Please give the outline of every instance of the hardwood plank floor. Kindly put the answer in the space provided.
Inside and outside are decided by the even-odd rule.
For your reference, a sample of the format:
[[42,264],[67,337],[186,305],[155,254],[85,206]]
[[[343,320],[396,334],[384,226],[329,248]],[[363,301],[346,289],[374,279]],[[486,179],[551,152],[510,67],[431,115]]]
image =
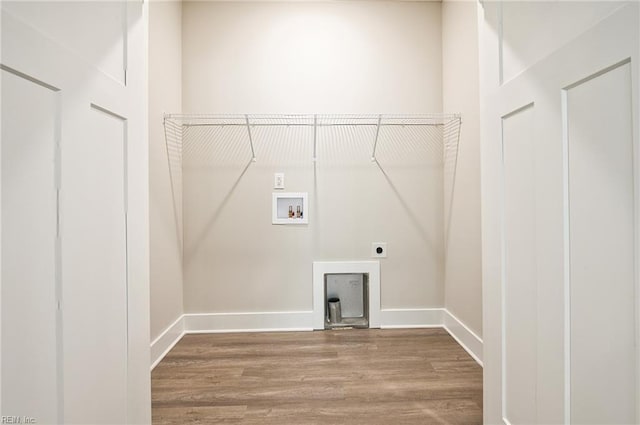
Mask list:
[[152,412],[154,425],[184,424],[307,425],[369,425],[482,424],[482,369],[453,339],[447,332],[441,329],[405,329],[399,330],[357,329],[307,332],[212,334],[186,335],[152,372]]

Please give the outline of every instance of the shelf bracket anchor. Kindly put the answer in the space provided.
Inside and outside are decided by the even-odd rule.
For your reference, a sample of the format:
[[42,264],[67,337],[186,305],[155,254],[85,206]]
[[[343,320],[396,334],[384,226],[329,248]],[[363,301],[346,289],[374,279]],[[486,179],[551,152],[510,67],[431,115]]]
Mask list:
[[313,149],[313,161],[314,163],[317,159],[317,115],[318,114],[314,115],[314,129],[313,144],[314,142]]
[[249,117],[248,115],[245,115],[246,124],[247,128],[250,145],[252,157],[252,161],[255,162],[256,160],[255,152],[253,142]]
[[376,161],[376,155],[375,157],[379,134],[381,124],[382,116],[383,115],[379,115],[376,130],[375,138],[372,155],[371,157],[371,161],[374,162]]

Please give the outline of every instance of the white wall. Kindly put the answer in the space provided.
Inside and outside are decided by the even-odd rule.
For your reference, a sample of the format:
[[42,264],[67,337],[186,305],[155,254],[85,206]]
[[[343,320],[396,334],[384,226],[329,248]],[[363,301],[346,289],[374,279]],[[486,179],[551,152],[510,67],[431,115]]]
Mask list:
[[[257,162],[252,164],[244,128],[224,146],[201,141],[197,149],[185,145],[184,157],[185,253],[185,309],[186,313],[234,312],[310,311],[312,306],[311,266],[313,260],[358,260],[370,258],[371,242],[387,241],[389,256],[382,261],[382,308],[427,308],[444,306],[443,263],[443,193],[441,172],[434,168],[429,145],[409,140],[413,148],[382,145],[379,158],[384,171],[369,160],[374,127],[351,134],[319,133],[318,166],[312,165],[308,129],[255,130]],[[186,113],[418,113],[442,111],[440,3],[363,2],[307,3],[260,3],[188,2],[183,4],[183,106]],[[285,172],[286,190],[310,192],[309,226],[272,226],[270,214],[273,172]]]
[[446,252],[445,261],[445,307],[478,336],[482,337],[482,296],[480,210],[480,126],[479,65],[477,15],[478,3],[474,1],[444,1],[442,5],[443,81],[443,110],[462,113],[462,126],[459,143],[457,165],[455,176],[453,198],[445,217],[445,239]]
[[[183,313],[182,258],[182,214],[181,185],[176,183],[172,188],[172,176],[177,183],[180,175],[179,163],[173,162],[172,175],[170,174],[163,122],[163,114],[180,112],[182,107],[182,4],[178,1],[151,1],[149,8],[149,111],[150,233],[151,337],[152,342]],[[176,159],[175,152],[171,150],[172,159]]]
[[634,253],[632,238],[638,241],[638,114],[638,68],[640,7],[634,2],[624,5],[608,2],[484,2],[479,14],[481,91],[482,97],[481,125],[484,369],[484,422],[489,423],[637,423],[640,410],[638,383],[638,304],[637,245]]

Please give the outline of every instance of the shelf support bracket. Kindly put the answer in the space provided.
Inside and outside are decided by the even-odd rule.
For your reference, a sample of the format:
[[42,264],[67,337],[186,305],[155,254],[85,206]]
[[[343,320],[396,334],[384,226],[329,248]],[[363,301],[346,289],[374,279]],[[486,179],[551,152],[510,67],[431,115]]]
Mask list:
[[318,114],[314,115],[314,129],[313,144],[314,142],[313,149],[313,161],[315,162],[317,159],[317,115]]
[[373,149],[371,159],[372,163],[376,161],[376,151],[379,135],[380,127],[381,125],[382,115],[379,115],[377,124],[375,137]]
[[252,157],[252,161],[255,162],[256,160],[255,152],[253,142],[252,136],[250,123],[248,115],[245,115],[246,124],[248,133],[249,140],[251,151]]

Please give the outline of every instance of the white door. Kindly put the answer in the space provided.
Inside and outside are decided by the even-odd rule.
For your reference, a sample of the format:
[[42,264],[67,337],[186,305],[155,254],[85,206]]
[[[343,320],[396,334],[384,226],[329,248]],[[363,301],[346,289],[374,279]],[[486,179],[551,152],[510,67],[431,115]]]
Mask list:
[[56,89],[2,68],[2,139],[1,150],[2,260],[2,320],[2,410],[12,416],[33,417],[45,423],[56,423],[58,407],[58,346],[60,325],[57,302],[59,298],[57,220],[56,147],[58,138],[55,114],[59,95]]
[[34,419],[39,423],[100,423],[105,424],[148,423],[150,419],[148,348],[147,179],[145,32],[146,24],[145,6],[140,2],[2,2],[2,57],[2,186],[2,250],[1,415]]
[[638,3],[585,2],[484,2],[480,18],[483,104],[482,127],[484,367],[485,422],[512,424],[556,423],[627,424],[640,422],[638,293],[638,232],[640,199],[638,117],[640,9]]

